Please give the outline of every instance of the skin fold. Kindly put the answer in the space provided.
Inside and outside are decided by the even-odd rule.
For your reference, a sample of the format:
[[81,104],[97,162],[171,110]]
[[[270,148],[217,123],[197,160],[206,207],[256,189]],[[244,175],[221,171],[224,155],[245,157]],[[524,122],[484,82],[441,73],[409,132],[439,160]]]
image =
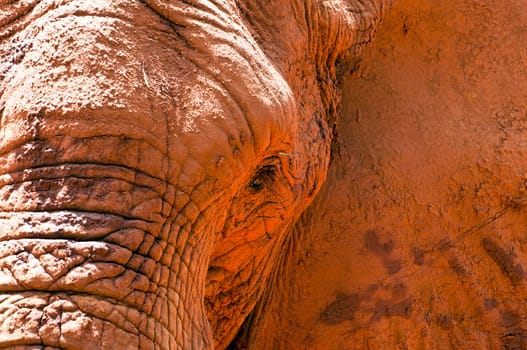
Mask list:
[[313,199],[326,177],[334,131],[340,108],[339,76],[342,70],[371,38],[387,4],[380,1],[274,1],[50,0],[0,1],[0,300],[0,347],[82,349],[223,349],[231,343],[264,291],[278,287],[268,283],[289,228]]

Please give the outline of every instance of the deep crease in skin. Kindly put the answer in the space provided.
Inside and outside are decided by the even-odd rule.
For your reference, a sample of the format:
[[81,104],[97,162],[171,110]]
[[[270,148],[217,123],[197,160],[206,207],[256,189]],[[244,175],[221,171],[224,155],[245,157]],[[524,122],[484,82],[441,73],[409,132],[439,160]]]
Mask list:
[[[227,26],[223,25],[223,23],[228,23],[229,19],[224,15],[231,10],[224,8],[219,9],[219,11],[215,11],[212,8],[203,6],[203,1],[197,4],[184,1],[179,1],[187,5],[186,9],[171,7],[173,11],[179,10],[179,13],[170,13],[169,17],[165,15],[160,11],[156,9],[156,5],[150,0],[138,0],[159,16],[174,23],[176,18],[182,18],[208,24],[221,30],[227,32],[231,29]],[[177,23],[177,25],[188,27],[183,23]],[[201,16],[194,11],[199,9]],[[213,3],[213,1],[209,1],[206,3]],[[219,22],[220,17],[223,21]],[[213,4],[218,7],[219,4]]]
[[[121,227],[120,229],[109,232],[106,236],[101,236],[101,239],[107,238],[111,238],[113,234],[129,230],[135,229],[153,237],[154,239],[158,239],[158,235],[154,234],[153,232],[146,229],[147,223],[142,220],[132,219],[128,219],[121,216],[120,218],[129,226],[125,227]],[[97,212],[77,211],[69,209],[70,210],[58,210],[54,211],[46,210],[38,211],[40,212],[34,211],[30,212],[26,211],[14,212],[16,214],[43,213],[63,213],[61,212],[84,214],[95,214],[106,215],[110,216],[119,217],[118,215],[110,214],[102,212]],[[67,237],[58,237],[52,237],[48,238],[40,238],[38,239],[45,240],[49,239],[51,241],[58,239],[72,239]],[[117,242],[112,241],[108,243],[114,244],[126,249],[130,250],[130,248],[126,246],[121,245]],[[3,242],[20,239],[31,239],[24,237],[22,238],[16,238],[4,240],[0,240],[0,242]],[[82,240],[77,237],[74,241],[82,242],[93,241],[93,239]],[[0,212],[0,218],[6,218],[7,216],[2,217],[2,214],[13,213],[13,212]],[[140,223],[144,223],[146,225],[137,225]]]
[[[48,138],[33,137],[29,140],[20,141],[20,143],[14,145],[10,148],[5,148],[3,153],[0,154],[0,158],[4,158],[5,156],[15,152],[22,151],[23,153],[23,147],[29,145],[37,145],[41,144],[46,145],[50,141],[63,137],[67,137],[76,142],[85,142],[89,140],[112,139],[117,139],[126,142],[136,142],[139,144],[145,144],[161,154],[166,154],[166,150],[161,149],[150,141],[146,139],[127,137],[119,135],[106,134],[102,133],[86,137],[73,137],[69,135],[61,134],[56,134]],[[158,136],[152,134],[150,130],[144,128],[141,131],[149,134],[155,140]],[[134,125],[135,129],[139,126]]]
[[[21,178],[25,175],[23,171],[15,173],[0,175],[0,190],[4,187],[12,185],[19,185],[25,183],[31,183],[32,181],[45,180],[62,180],[70,178],[75,179],[92,180],[96,179],[105,181],[110,180],[110,181],[114,180],[121,181],[128,184],[132,185],[134,188],[139,189],[151,190],[160,196],[160,197],[165,203],[169,204],[169,202],[163,195],[167,191],[160,191],[148,186],[139,184],[130,180],[125,179],[121,177],[113,176],[104,176],[96,177],[78,176],[70,175],[72,176],[48,175],[41,175],[38,177],[33,177]],[[47,170],[51,167],[41,167]],[[6,178],[6,180],[2,182],[2,177]],[[34,171],[37,168],[33,168]]]
[[87,210],[84,208],[72,206],[73,207],[64,207],[53,209],[31,210],[32,211],[22,210],[12,210],[9,212],[18,213],[25,213],[29,212],[42,213],[53,213],[66,211],[70,212],[79,213],[102,214],[106,214],[114,216],[119,216],[123,219],[129,221],[138,221],[143,222],[149,224],[160,224],[159,222],[146,220],[147,219],[138,219],[132,216],[128,216],[123,214],[107,212],[99,211],[95,210],[91,211]]
[[[86,165],[95,164],[120,167],[124,168],[137,173],[141,173],[147,176],[166,183],[169,179],[163,179],[152,174],[148,174],[136,167],[132,167],[125,164],[117,164],[106,161],[97,161],[97,163],[93,161],[87,161],[83,162],[77,161],[56,161],[52,163],[46,163],[46,161],[40,160],[38,161],[39,165],[25,164],[23,168],[18,163],[29,163],[29,159],[15,160],[15,166],[8,167],[15,170],[13,171],[17,171],[16,166],[19,165],[19,168],[24,170],[28,169],[54,166],[58,166],[70,164],[82,164]],[[37,142],[29,141],[20,145],[0,156],[0,158],[7,158],[12,155],[20,157],[20,155],[25,155],[28,153],[32,154],[37,151],[33,149],[27,150],[23,149],[28,145],[45,146],[49,143],[38,141]],[[104,141],[109,139],[111,141],[123,139],[119,137],[114,136],[112,137],[96,137],[84,139],[82,140],[98,140],[102,139]],[[160,150],[154,149],[160,154],[164,154]],[[133,140],[132,138],[127,141]],[[141,143],[137,144],[141,146]],[[64,151],[61,148],[60,151]],[[176,185],[172,183],[171,185]],[[0,174],[0,176],[4,174]]]
[[[0,191],[5,187],[27,184],[31,184],[36,181],[43,180],[66,180],[70,179],[75,180],[89,180],[112,181],[119,181],[126,184],[133,185],[134,190],[137,189],[141,189],[148,190],[154,192],[159,195],[159,199],[161,199],[164,204],[170,205],[171,204],[156,191],[150,187],[138,185],[130,181],[124,180],[120,178],[107,176],[105,177],[89,177],[75,176],[71,176],[43,177],[31,179],[16,181],[11,182],[0,185]],[[153,222],[152,220],[148,222]]]

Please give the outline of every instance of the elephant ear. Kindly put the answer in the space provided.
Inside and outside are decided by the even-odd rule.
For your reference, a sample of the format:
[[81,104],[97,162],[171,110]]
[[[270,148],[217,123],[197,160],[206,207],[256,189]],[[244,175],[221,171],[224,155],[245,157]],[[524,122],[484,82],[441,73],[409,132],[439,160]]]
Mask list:
[[323,122],[332,132],[332,138],[340,117],[340,97],[339,82],[343,73],[349,71],[364,46],[372,41],[376,31],[385,13],[391,4],[393,0],[317,0],[315,1],[305,1],[311,5],[305,7],[304,13],[306,22],[309,28],[308,53],[308,59],[314,59],[318,86],[320,92],[320,97],[324,112],[322,118]]
[[[372,1],[374,0],[317,0],[319,12],[317,29],[321,46],[319,50],[319,59],[317,63],[324,69],[334,69],[338,64],[357,56],[364,45],[372,41],[376,29],[379,25],[387,8],[391,5],[392,0]],[[333,70],[329,73],[336,73]]]

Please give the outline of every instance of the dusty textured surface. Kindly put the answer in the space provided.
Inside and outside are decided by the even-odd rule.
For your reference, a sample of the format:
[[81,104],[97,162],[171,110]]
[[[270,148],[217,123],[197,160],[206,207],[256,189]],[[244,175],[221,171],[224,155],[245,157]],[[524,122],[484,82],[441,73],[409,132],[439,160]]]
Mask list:
[[[0,2],[0,347],[113,348],[196,349],[227,346],[250,311],[256,306],[233,345],[253,349],[523,349],[527,347],[526,292],[527,115],[525,71],[527,66],[527,6],[523,1],[395,1],[374,43],[357,61],[352,57],[369,40],[388,1],[146,1],[22,0]],[[317,193],[326,176],[333,133],[337,132],[327,184],[291,231],[286,231]],[[336,80],[343,73],[343,119],[337,120],[340,96]]]
[[360,64],[345,78],[344,117],[339,133],[339,147],[324,190],[296,227],[292,244],[297,254],[285,253],[288,267],[280,271],[276,278],[283,290],[273,294],[263,308],[265,316],[258,318],[254,348],[329,349],[523,349],[527,347],[526,294],[527,243],[525,239],[527,187],[527,84],[525,79],[527,63],[527,5],[522,1],[464,1],[449,2],[398,0],[380,28],[374,45],[367,49]]
[[326,177],[340,94],[336,84],[340,66],[370,40],[388,1],[300,0],[278,1],[190,0],[14,0],[0,3],[0,347],[23,345],[33,347],[122,349],[224,349],[231,341],[265,289],[275,288],[268,281],[290,227],[318,192]]

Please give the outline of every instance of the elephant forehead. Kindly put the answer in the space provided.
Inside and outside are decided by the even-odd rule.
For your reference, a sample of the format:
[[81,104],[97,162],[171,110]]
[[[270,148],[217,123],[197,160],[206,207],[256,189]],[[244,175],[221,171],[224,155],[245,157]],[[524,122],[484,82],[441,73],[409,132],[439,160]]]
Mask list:
[[[101,134],[144,139],[180,164],[191,158],[198,161],[207,157],[208,164],[188,167],[200,172],[203,168],[240,155],[238,162],[254,162],[277,149],[290,152],[284,145],[292,144],[291,139],[296,131],[294,105],[288,85],[254,42],[244,27],[234,22],[231,29],[208,25],[205,20],[186,14],[192,25],[185,27],[173,26],[141,2],[125,1],[41,1],[28,16],[33,16],[28,25],[7,40],[0,42],[1,49],[8,56],[14,52],[13,48],[20,48],[20,57],[2,61],[5,72],[0,103],[5,108],[0,146],[7,147],[14,137],[19,138],[22,133],[33,134],[37,122],[42,137],[54,137],[57,131],[76,137],[88,137]],[[50,117],[21,125],[20,114],[37,114],[44,109]],[[173,173],[183,171],[176,166]]]
[[144,1],[152,10],[178,27],[178,33],[184,42],[193,49],[186,53],[194,65],[208,75],[209,83],[216,84],[227,92],[245,117],[252,130],[256,149],[266,149],[272,141],[273,135],[280,140],[295,129],[295,105],[289,85],[271,61],[256,42],[240,17],[238,9],[234,1],[197,1],[187,2],[156,0]]

